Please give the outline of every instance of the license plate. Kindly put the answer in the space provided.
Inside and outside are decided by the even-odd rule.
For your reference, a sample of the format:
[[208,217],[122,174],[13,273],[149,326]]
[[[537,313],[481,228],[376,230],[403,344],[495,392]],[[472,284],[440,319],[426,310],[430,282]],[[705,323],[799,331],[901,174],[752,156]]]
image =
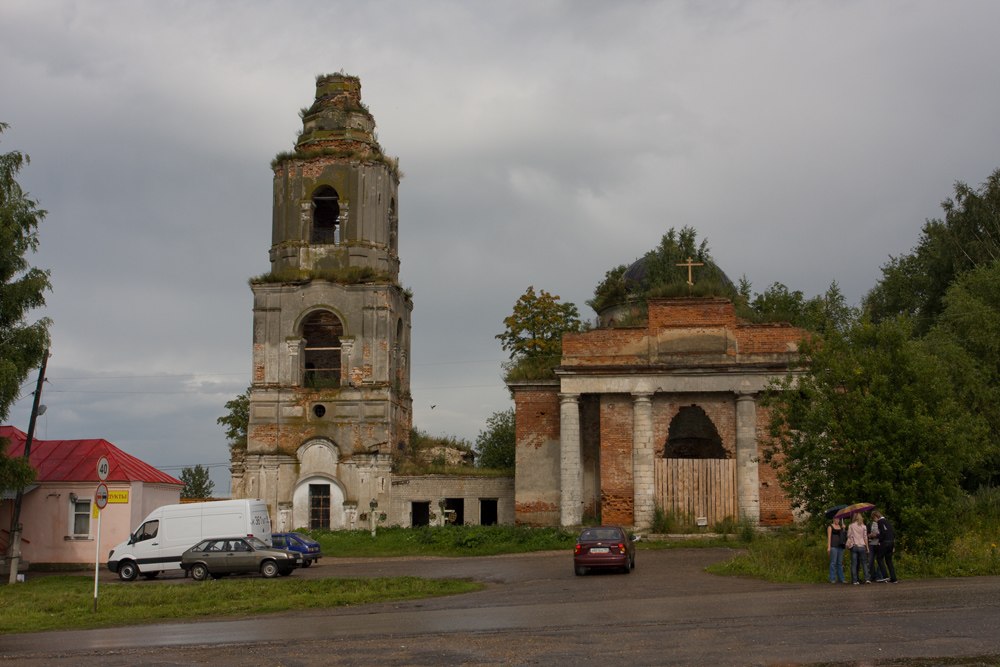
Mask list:
[[590,553],[604,554],[609,553],[609,548],[607,547],[595,547],[590,549]]

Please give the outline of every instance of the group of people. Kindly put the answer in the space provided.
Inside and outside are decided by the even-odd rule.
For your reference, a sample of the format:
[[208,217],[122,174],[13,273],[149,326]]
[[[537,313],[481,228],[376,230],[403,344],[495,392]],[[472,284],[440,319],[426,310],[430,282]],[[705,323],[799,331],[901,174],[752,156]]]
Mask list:
[[829,556],[829,583],[845,583],[844,560],[845,549],[851,553],[851,584],[867,584],[873,581],[894,583],[898,581],[893,562],[893,556],[895,536],[892,525],[878,510],[871,512],[871,522],[866,525],[862,512],[855,513],[849,525],[845,525],[841,517],[834,517],[827,529],[827,548]]

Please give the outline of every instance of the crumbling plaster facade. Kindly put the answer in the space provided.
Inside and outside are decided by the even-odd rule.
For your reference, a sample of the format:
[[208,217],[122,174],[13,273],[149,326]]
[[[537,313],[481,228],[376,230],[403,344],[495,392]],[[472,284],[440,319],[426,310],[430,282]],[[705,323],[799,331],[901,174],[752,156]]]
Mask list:
[[479,502],[489,509],[489,521],[513,523],[513,480],[458,477],[393,478],[391,454],[407,445],[412,424],[410,383],[411,297],[399,284],[398,168],[396,160],[384,154],[375,136],[375,121],[361,101],[361,83],[357,77],[337,74],[317,78],[315,102],[302,112],[303,129],[292,152],[279,155],[274,162],[272,236],[269,273],[250,281],[253,294],[253,342],[247,449],[232,462],[232,495],[266,500],[276,529],[311,528],[369,528],[373,514],[388,525],[412,525],[414,502],[421,510],[449,503],[462,509],[468,523],[480,523]]

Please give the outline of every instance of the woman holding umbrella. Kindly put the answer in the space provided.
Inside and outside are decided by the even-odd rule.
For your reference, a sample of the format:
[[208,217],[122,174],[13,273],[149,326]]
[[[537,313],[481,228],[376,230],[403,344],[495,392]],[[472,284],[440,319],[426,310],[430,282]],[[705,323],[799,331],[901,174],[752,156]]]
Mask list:
[[845,543],[847,538],[845,528],[840,517],[834,517],[831,523],[827,525],[828,542],[827,547],[829,558],[829,579],[830,583],[846,583],[844,578],[843,559]]
[[[862,583],[870,583],[870,575],[868,565],[868,533],[861,511],[855,513],[852,522],[848,528],[847,547],[851,549],[852,561],[852,582],[856,585]],[[864,578],[859,577],[863,572]]]

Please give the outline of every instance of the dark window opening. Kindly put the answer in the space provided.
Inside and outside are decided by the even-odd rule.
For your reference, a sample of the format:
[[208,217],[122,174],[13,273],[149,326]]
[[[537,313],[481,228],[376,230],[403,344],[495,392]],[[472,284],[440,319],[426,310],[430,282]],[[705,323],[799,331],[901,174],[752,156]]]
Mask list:
[[309,501],[310,529],[329,529],[330,525],[330,511],[331,501],[330,486],[327,484],[309,484]]
[[695,405],[682,407],[671,422],[663,458],[712,459],[730,458],[724,447],[720,436],[714,424],[702,408]]
[[316,404],[313,408],[314,415],[318,418],[322,418],[326,413],[326,408],[321,404]]
[[389,209],[390,233],[389,245],[391,253],[396,253],[398,248],[398,218],[396,212],[395,198],[390,200]]
[[340,226],[339,219],[340,215],[339,196],[335,189],[329,186],[323,186],[314,193],[312,200],[313,206],[313,220],[311,238],[311,242],[317,244],[340,244]]
[[327,311],[318,311],[307,318],[303,326],[304,350],[304,369],[303,386],[314,388],[327,388],[340,386],[341,366],[341,345],[340,336],[344,333],[341,321],[334,313]]
[[430,501],[425,502],[411,502],[411,527],[430,526]]
[[491,525],[497,525],[498,521],[498,499],[488,499],[482,498],[480,501],[480,525],[488,526]]
[[464,525],[464,498],[445,498],[446,521],[454,525]]

